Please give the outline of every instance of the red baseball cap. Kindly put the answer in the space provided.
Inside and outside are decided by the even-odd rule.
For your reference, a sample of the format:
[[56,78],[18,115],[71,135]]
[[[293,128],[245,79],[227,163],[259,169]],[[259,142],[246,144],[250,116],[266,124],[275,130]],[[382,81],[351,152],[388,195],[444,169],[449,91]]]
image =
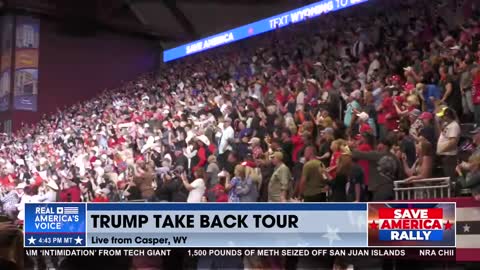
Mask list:
[[244,166],[252,168],[256,168],[256,166],[255,162],[251,161],[245,161],[240,164],[243,166]]
[[373,131],[370,125],[366,123],[363,123],[360,128],[360,130],[359,128],[360,133],[366,133],[371,132]]
[[432,113],[428,112],[424,112],[419,116],[419,120],[420,119],[430,120],[434,118],[433,117]]

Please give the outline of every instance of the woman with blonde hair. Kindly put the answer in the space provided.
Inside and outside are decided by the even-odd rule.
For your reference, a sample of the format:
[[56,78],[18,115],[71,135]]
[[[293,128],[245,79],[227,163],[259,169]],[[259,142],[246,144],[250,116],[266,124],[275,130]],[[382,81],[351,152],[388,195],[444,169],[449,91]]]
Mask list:
[[361,166],[353,162],[352,153],[348,146],[344,146],[341,151],[341,155],[339,159],[335,178],[329,178],[331,191],[330,198],[331,201],[340,202],[344,202],[348,201],[357,202],[364,201],[365,193],[364,172]]
[[411,94],[406,97],[406,102],[403,104],[407,105],[404,107],[400,104],[395,100],[394,104],[397,114],[401,116],[405,116],[409,114],[412,110],[421,108],[420,107],[420,101],[417,95],[415,94]]
[[240,197],[238,193],[238,189],[242,183],[242,182],[245,178],[245,166],[244,166],[240,164],[236,166],[234,170],[234,176],[226,185],[225,189],[228,193],[229,202],[240,202]]
[[241,165],[245,167],[245,176],[241,183],[237,187],[237,193],[240,198],[240,202],[257,202],[260,188],[261,184],[261,175],[260,171],[256,166],[256,164],[252,161],[244,161]]
[[331,143],[331,147],[332,157],[330,161],[330,164],[327,170],[329,174],[331,179],[335,178],[335,174],[337,169],[337,164],[341,155],[342,155],[342,147],[346,146],[347,144],[346,140],[341,139],[337,139]]

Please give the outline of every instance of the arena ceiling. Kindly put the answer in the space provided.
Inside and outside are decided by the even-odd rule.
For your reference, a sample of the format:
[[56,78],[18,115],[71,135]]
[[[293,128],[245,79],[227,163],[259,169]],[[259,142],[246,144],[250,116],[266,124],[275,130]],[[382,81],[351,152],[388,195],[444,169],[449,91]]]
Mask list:
[[81,28],[87,25],[94,27],[102,26],[115,30],[152,37],[160,41],[167,47],[186,42],[205,36],[232,28],[302,6],[315,1],[316,0],[80,0],[0,0],[3,11],[11,10],[44,16],[63,21],[72,27]]
[[189,41],[220,32],[299,7],[315,1],[289,0],[175,0],[130,0],[130,6],[146,25],[156,30],[164,35],[171,37],[171,41],[164,40],[168,48],[179,41]]

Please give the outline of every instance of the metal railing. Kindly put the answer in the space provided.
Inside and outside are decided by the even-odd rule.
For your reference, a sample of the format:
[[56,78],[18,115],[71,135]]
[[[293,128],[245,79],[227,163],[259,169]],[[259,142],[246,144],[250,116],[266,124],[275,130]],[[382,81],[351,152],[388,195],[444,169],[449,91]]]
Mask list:
[[403,180],[399,180],[394,182],[394,186],[395,200],[412,200],[419,199],[442,198],[450,198],[452,194],[452,188],[451,181],[449,177],[443,177],[441,178],[432,178],[417,180],[409,181]]

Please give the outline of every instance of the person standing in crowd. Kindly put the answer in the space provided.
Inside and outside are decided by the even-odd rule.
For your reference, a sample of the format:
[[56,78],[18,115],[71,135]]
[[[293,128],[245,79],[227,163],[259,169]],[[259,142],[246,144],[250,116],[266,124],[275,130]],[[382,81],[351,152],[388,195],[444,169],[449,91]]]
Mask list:
[[416,156],[417,158],[413,165],[408,164],[407,158],[405,153],[401,153],[400,158],[402,162],[405,174],[407,176],[406,180],[411,181],[430,178],[432,175],[433,170],[434,158],[433,148],[431,144],[427,141],[421,141],[416,144]]
[[353,166],[352,155],[350,150],[347,146],[343,146],[341,150],[341,154],[339,158],[336,173],[334,178],[329,178],[330,182],[329,183],[331,191],[330,198],[329,196],[329,201],[338,202],[347,202],[347,183],[349,182],[349,178]]
[[221,169],[223,169],[226,165],[227,159],[229,155],[232,150],[232,148],[231,144],[234,139],[234,130],[231,125],[232,121],[230,118],[225,118],[223,122],[222,132],[221,133],[221,137],[218,149],[219,159],[219,164]]
[[449,74],[446,66],[441,66],[439,70],[440,76],[440,86],[443,90],[443,95],[439,102],[446,104],[450,109],[452,109],[459,117],[462,112],[462,96],[460,88],[458,82],[458,80]]
[[99,203],[106,202],[110,202],[108,195],[110,194],[110,190],[108,188],[105,188],[101,189],[97,189],[95,193],[96,196],[95,197],[92,201],[93,202]]
[[330,164],[330,160],[332,156],[332,154],[331,145],[334,139],[334,129],[329,127],[324,129],[320,132],[320,136],[317,143],[317,146],[319,150],[318,153],[318,158],[322,163],[325,168],[327,168]]
[[14,187],[15,185],[15,175],[12,173],[8,172],[8,169],[5,167],[3,167],[1,171],[0,169],[0,184],[4,187]]
[[[357,145],[356,150],[362,152],[368,152],[373,151],[374,147],[374,139],[375,139],[373,135],[369,133],[362,133],[362,134],[358,136]],[[357,163],[360,167],[362,171],[363,177],[363,184],[365,188],[364,192],[365,194],[365,198],[370,200],[371,196],[371,195],[369,191],[368,192],[369,178],[369,161],[367,160],[357,160]]]
[[196,138],[196,155],[192,161],[192,172],[196,170],[198,168],[203,168],[207,166],[207,160],[210,155],[209,148],[208,150],[208,145],[210,145],[209,139],[204,135],[202,135]]
[[143,158],[137,158],[134,170],[134,176],[133,180],[135,184],[139,189],[141,193],[142,199],[150,201],[155,201],[155,194],[153,186],[153,183],[155,179],[155,175],[152,168],[151,164],[147,164]]
[[328,172],[330,176],[330,178],[335,178],[336,170],[338,165],[338,161],[342,153],[342,148],[346,145],[346,141],[342,139],[337,139],[331,143],[332,158],[330,159],[330,163],[328,168],[327,169]]
[[476,67],[472,69],[471,74],[472,72],[472,102],[474,106],[474,122],[476,126],[476,131],[480,131],[480,66],[477,65]]
[[272,175],[268,184],[268,202],[286,202],[289,198],[289,192],[291,192],[291,182],[292,178],[290,170],[283,162],[283,156],[282,152],[274,152],[271,157],[271,161],[274,166],[274,171]]
[[409,167],[413,166],[414,163],[416,159],[416,150],[414,137],[410,135],[409,131],[409,127],[408,123],[402,123],[399,127],[399,131],[397,134],[397,139],[399,142],[400,151],[405,154],[406,159],[408,166]]
[[439,156],[443,170],[445,176],[450,177],[451,181],[455,181],[456,174],[455,169],[458,163],[458,145],[460,137],[461,131],[460,125],[457,123],[455,112],[451,109],[446,107],[436,114],[440,121],[440,134],[438,138],[437,145],[436,154]]
[[459,164],[456,168],[456,172],[458,176],[458,181],[462,188],[467,188],[471,189],[472,195],[475,200],[480,201],[480,156],[478,153],[474,153],[469,159],[467,164]]
[[361,91],[357,89],[358,90],[354,90],[350,95],[349,94],[347,107],[344,118],[344,124],[347,129],[347,130],[351,132],[355,127],[355,122],[358,114],[361,108],[361,104],[357,101],[360,100],[361,96]]
[[393,199],[393,182],[400,179],[400,162],[396,156],[391,151],[393,145],[391,136],[379,141],[376,151],[362,152],[355,150],[352,151],[352,158],[359,160],[369,160],[369,174],[368,178],[369,180],[368,191],[372,193],[372,201],[385,201]]
[[438,86],[430,83],[426,85],[422,83],[420,83],[416,85],[416,89],[421,93],[420,96],[423,102],[423,110],[430,113],[434,112],[435,108],[440,100],[441,98],[441,92]]
[[229,198],[229,202],[240,202],[240,197],[238,192],[242,183],[243,180],[244,182],[245,176],[245,166],[244,166],[240,164],[235,166],[234,173],[234,177],[228,182],[226,186],[226,190],[228,191]]
[[203,168],[199,168],[192,174],[194,174],[195,180],[193,180],[190,184],[187,177],[186,172],[182,172],[181,179],[185,187],[189,192],[187,200],[187,203],[198,203],[202,202],[202,199],[204,195],[206,189],[205,178],[205,173]]
[[436,139],[435,127],[433,123],[434,118],[431,112],[423,112],[419,117],[419,119],[423,122],[423,126],[420,131],[418,141],[427,141],[435,148],[437,142]]
[[20,200],[19,204],[17,205],[18,213],[17,219],[21,222],[23,223],[23,222],[25,218],[25,204],[28,203],[38,203],[38,196],[34,193],[36,193],[35,187],[31,186],[25,186],[24,191],[24,193]]
[[298,194],[302,196],[305,202],[326,202],[328,189],[327,174],[324,166],[321,161],[316,159],[316,152],[314,146],[307,146],[304,151],[305,164],[304,164],[301,178],[299,183]]
[[[382,102],[381,111],[382,109],[382,115],[384,118],[384,131],[383,136],[387,136],[389,133],[393,132],[398,128],[399,118],[397,112],[393,103],[394,103],[394,99],[392,96],[392,89],[388,88],[384,90],[384,98]],[[379,137],[382,138],[382,136]]]
[[225,203],[228,202],[228,193],[227,193],[225,188],[227,182],[231,179],[228,179],[228,173],[224,171],[221,171],[221,172],[217,174],[218,182],[209,189],[208,189],[206,193],[207,201],[210,202],[221,202]]
[[218,183],[218,175],[220,172],[220,170],[218,166],[216,156],[214,155],[210,155],[208,158],[208,165],[206,170],[208,181],[208,187],[210,188],[214,186]]
[[259,188],[261,184],[261,177],[259,171],[256,167],[256,164],[252,161],[248,160],[241,164],[245,169],[245,177],[237,188],[237,193],[240,199],[240,202],[257,202],[259,193]]
[[378,104],[377,111],[377,120],[378,124],[379,136],[380,139],[385,138],[388,132],[387,124],[387,120],[386,118],[390,111],[391,113],[391,108],[389,107],[393,107],[393,101],[388,90],[383,90],[380,95],[381,97],[381,102],[379,106]]
[[462,102],[463,114],[464,118],[473,120],[471,116],[474,114],[473,94],[472,91],[473,84],[472,75],[472,69],[473,59],[463,59],[460,63],[458,67],[460,73],[460,77],[459,81],[460,85],[460,90],[462,97]]
[[56,182],[52,179],[48,181],[45,186],[44,192],[43,194],[38,196],[37,199],[40,202],[56,202],[57,200],[57,195],[59,188]]
[[[367,197],[366,191],[365,178],[365,173],[360,165],[352,160],[351,167],[348,176],[348,180],[346,188],[347,201],[352,202],[358,202],[365,201]],[[347,159],[351,157],[351,152],[347,152]]]
[[409,112],[408,117],[409,130],[408,132],[411,137],[416,141],[418,141],[420,136],[420,133],[424,125],[423,121],[419,118],[422,113],[419,109],[413,109],[413,110]]

